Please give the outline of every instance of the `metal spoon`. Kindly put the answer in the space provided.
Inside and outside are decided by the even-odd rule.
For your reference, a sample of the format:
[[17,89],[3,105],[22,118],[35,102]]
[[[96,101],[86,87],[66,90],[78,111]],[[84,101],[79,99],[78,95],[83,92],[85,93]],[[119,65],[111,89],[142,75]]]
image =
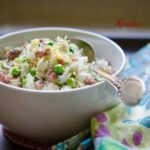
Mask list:
[[[98,69],[91,65],[90,68],[92,70],[101,76],[107,81],[113,85],[118,91],[118,95],[121,99],[122,101],[128,105],[133,106],[139,103],[146,89],[145,83],[138,77],[137,76],[133,76],[124,78],[121,78],[115,77],[110,74],[109,74],[102,70]],[[75,38],[70,39],[70,41],[74,43],[80,48],[82,48],[83,52],[84,55],[88,57],[89,62],[93,62],[95,59],[93,47],[90,43],[84,40]]]
[[75,38],[70,38],[70,41],[75,44],[80,48],[78,49],[82,49],[83,51],[83,55],[88,57],[88,61],[89,63],[94,62],[92,61],[96,58],[95,57],[93,49],[93,46],[88,42],[82,39],[83,40]]

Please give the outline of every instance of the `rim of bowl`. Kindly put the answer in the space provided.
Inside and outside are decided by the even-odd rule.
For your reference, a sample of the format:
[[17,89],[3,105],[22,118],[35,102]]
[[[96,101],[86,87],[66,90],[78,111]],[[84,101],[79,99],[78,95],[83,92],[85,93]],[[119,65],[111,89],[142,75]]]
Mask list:
[[[79,32],[89,35],[93,35],[101,39],[103,39],[108,42],[115,46],[116,48],[121,54],[123,58],[122,63],[120,67],[113,75],[114,76],[115,76],[120,73],[123,69],[125,65],[125,55],[121,47],[113,41],[102,35],[89,31],[75,28],[61,27],[37,27],[39,28],[35,28],[25,29],[9,33],[6,34],[2,36],[0,36],[0,40],[7,37],[18,34],[34,31],[38,31],[42,30],[43,31],[50,30],[48,31],[53,30],[64,31]],[[18,87],[1,82],[0,81],[0,85],[2,85],[6,87],[11,89],[20,91],[25,92],[38,93],[43,94],[41,93],[45,94],[52,93],[50,94],[54,93],[58,94],[61,93],[65,93],[83,90],[89,88],[95,87],[100,85],[101,84],[105,82],[106,81],[103,81],[96,83],[92,85],[80,87],[79,88],[64,90],[41,90],[27,89]]]

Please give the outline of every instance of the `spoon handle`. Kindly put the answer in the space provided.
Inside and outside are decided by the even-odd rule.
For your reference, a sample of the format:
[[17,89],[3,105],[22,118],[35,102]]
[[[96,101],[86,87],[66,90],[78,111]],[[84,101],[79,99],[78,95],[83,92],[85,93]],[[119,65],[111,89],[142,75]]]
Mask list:
[[118,91],[118,95],[124,103],[129,104],[127,105],[133,106],[137,104],[138,104],[146,89],[144,82],[139,78],[135,76],[133,77],[120,78],[114,77],[111,75],[107,73],[102,70],[94,68],[95,67],[90,67],[92,70],[100,75],[104,78],[107,79],[105,80],[114,86],[112,87],[115,87]]
[[117,78],[114,77],[107,73],[102,70],[94,68],[95,67],[90,67],[90,69],[91,69],[95,72],[102,76],[109,81],[114,84]]

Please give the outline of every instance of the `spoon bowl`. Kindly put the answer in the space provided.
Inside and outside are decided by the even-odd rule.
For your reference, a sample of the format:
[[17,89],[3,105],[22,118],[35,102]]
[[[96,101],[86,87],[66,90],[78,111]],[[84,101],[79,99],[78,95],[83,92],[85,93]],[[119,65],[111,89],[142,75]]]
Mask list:
[[94,61],[95,57],[95,55],[93,49],[94,49],[92,45],[88,42],[86,40],[74,38],[70,38],[70,41],[75,44],[81,49],[82,49],[83,53],[83,55],[87,56],[88,58],[88,62],[90,63]]

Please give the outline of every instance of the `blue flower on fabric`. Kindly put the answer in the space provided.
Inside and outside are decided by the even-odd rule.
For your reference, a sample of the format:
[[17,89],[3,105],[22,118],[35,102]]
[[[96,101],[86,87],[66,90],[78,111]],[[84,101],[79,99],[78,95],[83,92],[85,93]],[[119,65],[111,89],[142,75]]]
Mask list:
[[148,101],[146,105],[146,109],[150,110],[150,101]]
[[150,116],[143,118],[140,122],[140,124],[148,128],[150,128]]
[[135,121],[127,119],[128,120],[123,120],[123,123],[130,125],[130,124],[134,124],[135,122]]

